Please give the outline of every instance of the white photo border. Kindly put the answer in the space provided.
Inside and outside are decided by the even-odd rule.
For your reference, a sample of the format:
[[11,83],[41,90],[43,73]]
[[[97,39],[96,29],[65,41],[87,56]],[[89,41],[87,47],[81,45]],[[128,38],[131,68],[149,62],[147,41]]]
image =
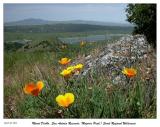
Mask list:
[[[84,127],[99,127],[103,126],[101,127],[112,126],[125,127],[129,126],[134,127],[138,127],[142,126],[149,127],[153,126],[154,127],[158,127],[160,119],[160,53],[158,49],[160,49],[160,44],[158,43],[160,40],[160,36],[158,36],[160,34],[159,27],[160,18],[159,20],[160,14],[160,4],[159,0],[110,0],[40,0],[42,1],[34,0],[1,0],[0,3],[0,60],[1,64],[0,65],[0,104],[0,126],[3,127],[33,127],[31,126],[38,127],[36,126],[45,127],[58,127],[56,126],[62,127],[66,127],[70,126],[75,127],[75,126]],[[3,4],[5,4],[6,3],[153,3],[157,4],[157,117],[156,119],[4,119],[3,114],[3,87],[3,63],[4,65],[3,56],[3,8]],[[121,124],[113,125],[112,122],[119,123],[127,122],[129,123],[125,125]],[[55,123],[58,123],[61,122],[67,123],[67,125],[61,125]],[[92,126],[91,124],[85,125],[81,124],[83,123],[81,122],[92,123]],[[80,123],[79,125],[73,124],[74,125],[69,124],[69,122],[74,123]],[[32,124],[35,122],[36,123],[41,123],[41,125],[36,124]],[[96,124],[96,123],[100,123],[101,125]],[[50,125],[46,124],[49,123]]]

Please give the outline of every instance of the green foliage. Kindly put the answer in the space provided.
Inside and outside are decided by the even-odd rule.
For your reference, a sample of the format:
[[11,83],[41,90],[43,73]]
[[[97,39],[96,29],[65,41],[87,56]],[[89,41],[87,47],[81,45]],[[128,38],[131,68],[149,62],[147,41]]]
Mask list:
[[56,37],[52,37],[52,39],[42,40],[32,40],[29,42],[24,42],[23,44],[23,40],[19,40],[15,41],[4,42],[4,50],[8,52],[17,51],[25,51],[29,52],[40,51],[55,51],[55,52],[60,50],[61,46],[65,43],[63,43]]
[[[88,77],[81,78],[73,81],[73,84],[66,85],[65,82],[62,84],[58,84],[51,80],[52,77],[48,77],[48,79],[43,77],[45,80],[45,87],[39,97],[35,97],[27,95],[25,95],[24,99],[18,102],[16,108],[19,113],[15,115],[13,111],[14,117],[29,118],[66,118],[146,118],[148,114],[151,114],[147,117],[151,117],[155,118],[155,115],[153,111],[149,109],[150,107],[146,105],[145,100],[146,92],[146,87],[144,87],[145,82],[135,82],[129,89],[124,92],[122,88],[116,89],[112,91],[106,89],[108,85],[107,84],[108,80],[102,78],[99,83],[95,82],[91,84],[88,79],[93,80]],[[72,92],[75,96],[75,101],[70,107],[66,109],[58,106],[55,99],[58,94],[63,94],[66,92]],[[152,104],[156,105],[156,100],[154,100]],[[115,88],[119,86],[111,86]],[[60,110],[62,112],[57,114]]]
[[127,14],[127,18],[128,18],[127,20],[135,25],[136,25],[134,31],[134,33],[142,34],[146,35],[148,42],[154,46],[155,48],[156,46],[156,4],[129,4],[126,10]]
[[14,42],[15,43],[4,43],[4,50],[9,51],[15,51],[23,46],[23,44]]

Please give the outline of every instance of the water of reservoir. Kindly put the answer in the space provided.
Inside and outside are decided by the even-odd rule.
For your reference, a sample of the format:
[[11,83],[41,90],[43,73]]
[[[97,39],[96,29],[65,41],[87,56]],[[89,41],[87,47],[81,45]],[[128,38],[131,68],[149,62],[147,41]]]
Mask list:
[[82,41],[91,42],[95,42],[99,41],[110,40],[114,38],[121,37],[127,34],[107,34],[105,35],[93,35],[82,37],[71,37],[63,38],[59,38],[62,42],[67,43],[73,44],[74,43],[78,43]]

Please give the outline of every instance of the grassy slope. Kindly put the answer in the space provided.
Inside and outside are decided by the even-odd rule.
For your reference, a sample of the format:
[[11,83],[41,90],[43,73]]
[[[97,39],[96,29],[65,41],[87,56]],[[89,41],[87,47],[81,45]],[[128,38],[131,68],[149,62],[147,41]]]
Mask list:
[[[97,44],[87,45],[80,49],[79,45],[69,45],[66,49],[62,49],[58,52],[36,52],[11,53],[5,53],[4,60],[5,58],[4,96],[4,108],[5,118],[57,118],[61,117],[66,118],[156,118],[156,83],[154,79],[154,75],[152,75],[153,80],[145,80],[145,73],[141,71],[148,67],[147,63],[142,60],[141,64],[135,66],[139,73],[129,85],[131,87],[127,88],[127,89],[118,85],[113,85],[107,77],[107,73],[103,73],[101,70],[97,74],[95,69],[91,73],[84,77],[71,79],[70,84],[67,85],[64,79],[59,74],[62,68],[57,61],[62,57],[68,57],[72,59],[72,62],[77,61],[77,59],[83,60],[85,54],[90,54],[90,51],[95,51],[104,46],[99,43]],[[39,81],[38,80],[44,81],[45,87],[39,97],[35,97],[27,95],[23,93],[23,88],[26,83]],[[58,106],[55,100],[56,96],[66,92],[70,92],[74,93],[75,97],[75,101],[68,110],[65,109]],[[155,59],[151,53],[150,56],[152,61],[148,59],[149,66],[155,65]],[[155,69],[155,66],[151,67]],[[59,113],[60,110],[63,113]]]
[[[81,61],[81,63],[84,63],[84,57],[92,52],[94,56],[104,44],[105,46],[105,42],[101,43],[88,44],[82,48],[78,45],[70,45],[65,49],[60,48],[62,45],[51,45],[58,48],[58,50],[29,52],[22,52],[22,50],[19,52],[4,52],[4,114],[5,118],[57,118],[61,117],[66,118],[135,118],[156,118],[156,88],[155,75],[152,75],[153,80],[149,82],[145,78],[145,69],[150,65],[154,70],[155,68],[155,59],[152,54],[148,60],[149,65],[146,65],[146,61],[142,61],[140,65],[135,65],[136,69],[139,70],[139,74],[144,74],[144,75],[137,75],[135,79],[129,85],[130,87],[125,88],[118,85],[113,85],[107,77],[107,73],[99,70],[98,74],[94,69],[91,73],[84,77],[71,79],[70,84],[66,86],[66,82],[60,75],[61,70],[62,72],[63,67],[59,65],[58,60],[63,57],[68,57],[72,59],[72,62],[76,62]],[[115,30],[101,30],[82,32],[73,32],[45,33],[41,32],[39,33],[9,32],[5,32],[4,35],[5,41],[21,40],[25,39],[32,40],[34,45],[44,40],[51,42],[55,41],[55,36],[62,37],[84,36],[93,34],[116,33],[127,33],[132,30],[126,30],[119,29],[119,31]],[[35,97],[24,94],[23,88],[26,83],[39,81],[38,80],[44,81],[45,87],[39,97]],[[75,94],[75,101],[67,111],[66,109],[59,107],[55,101],[55,97],[59,94],[62,94],[66,92],[71,92]],[[60,110],[63,113],[59,113]]]
[[79,37],[83,36],[81,37],[92,35],[99,35],[103,34],[101,35],[108,34],[119,34],[119,33],[123,34],[127,34],[131,33],[131,30],[124,31],[122,30],[118,31],[100,30],[101,31],[97,31],[81,32],[67,32],[63,33],[65,32],[53,33],[29,33],[19,32],[15,33],[11,32],[5,32],[4,35],[5,41],[21,40],[25,39],[30,40],[34,40],[32,41],[39,40],[37,41],[46,40],[52,40],[56,37],[54,36],[61,37]]
[[102,34],[119,34],[119,33],[123,34],[127,34],[132,32],[133,28],[131,27],[123,27],[101,26],[82,24],[59,24],[57,25],[46,25],[28,26],[5,26],[4,29],[4,34],[5,42],[7,41],[20,40],[24,39],[31,40],[35,41],[35,40],[39,41],[44,40],[54,40],[55,36],[60,37],[67,37],[84,36]]

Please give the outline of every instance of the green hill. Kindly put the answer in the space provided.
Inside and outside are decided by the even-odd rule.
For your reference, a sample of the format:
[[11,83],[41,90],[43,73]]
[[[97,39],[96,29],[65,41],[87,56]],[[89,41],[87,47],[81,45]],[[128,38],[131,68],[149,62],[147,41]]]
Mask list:
[[126,27],[120,26],[104,26],[96,25],[80,24],[55,24],[53,25],[34,25],[18,26],[4,26],[4,32],[15,32],[19,33],[17,32],[34,33],[49,33],[66,32],[87,32],[91,31],[106,30],[112,32],[117,31],[115,32],[119,31],[119,32],[123,30],[123,31],[128,32],[132,31],[133,27],[129,27],[125,26]]
[[18,51],[18,52],[22,51],[26,52],[41,51],[59,51],[61,49],[62,45],[64,45],[59,39],[55,37],[56,38],[51,41],[51,40],[32,41],[27,43],[28,42],[24,43],[20,43],[24,40],[19,40],[12,42],[6,42],[4,43],[4,47],[5,51]]

